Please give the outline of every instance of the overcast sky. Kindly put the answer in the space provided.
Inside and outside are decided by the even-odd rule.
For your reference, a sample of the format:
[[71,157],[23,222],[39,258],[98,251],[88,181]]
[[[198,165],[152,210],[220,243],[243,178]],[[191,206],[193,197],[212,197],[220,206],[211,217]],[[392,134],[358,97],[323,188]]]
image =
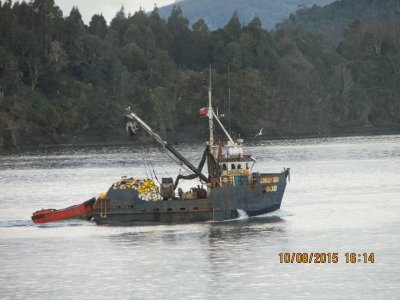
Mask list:
[[159,7],[169,4],[174,3],[174,0],[99,0],[95,1],[85,0],[55,0],[55,4],[58,5],[63,12],[64,16],[68,16],[73,6],[77,6],[82,16],[83,21],[87,24],[89,24],[91,17],[95,14],[102,14],[109,23],[116,13],[123,5],[126,14],[130,13],[132,14],[137,11],[141,7],[146,11],[152,11],[155,3]]

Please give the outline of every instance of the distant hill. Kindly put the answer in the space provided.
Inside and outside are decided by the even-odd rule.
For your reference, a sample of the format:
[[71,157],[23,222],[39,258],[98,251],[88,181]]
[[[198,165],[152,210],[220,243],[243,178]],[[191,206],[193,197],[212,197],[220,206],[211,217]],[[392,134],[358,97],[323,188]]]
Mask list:
[[371,27],[377,27],[373,23],[377,20],[388,20],[400,15],[400,0],[338,0],[328,5],[321,7],[315,5],[310,8],[303,8],[290,15],[288,19],[278,26],[283,26],[291,24],[301,25],[311,32],[318,34],[322,33],[331,36],[329,37],[337,43],[343,40],[345,28],[356,19],[371,24]]
[[233,12],[236,10],[242,24],[248,24],[254,17],[258,16],[262,22],[264,28],[270,29],[275,27],[276,24],[282,21],[297,10],[303,8],[310,7],[315,4],[323,6],[334,1],[332,0],[266,0],[262,1],[258,0],[249,0],[245,1],[235,0],[183,0],[173,4],[159,8],[159,13],[161,17],[167,19],[170,15],[174,5],[180,6],[184,15],[192,24],[202,17],[210,29],[215,29],[220,28],[226,25],[232,16]]

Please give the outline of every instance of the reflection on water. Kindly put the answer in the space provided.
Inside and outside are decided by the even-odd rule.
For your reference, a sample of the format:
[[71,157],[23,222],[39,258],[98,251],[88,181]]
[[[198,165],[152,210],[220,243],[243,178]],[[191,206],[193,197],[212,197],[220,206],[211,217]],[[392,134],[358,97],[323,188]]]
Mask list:
[[[146,176],[140,150],[133,146],[48,148],[6,154],[0,157],[0,271],[1,297],[16,299],[38,298],[53,299],[105,298],[134,299],[230,298],[249,299],[282,298],[340,298],[395,299],[400,292],[397,281],[400,271],[396,264],[400,240],[400,205],[400,136],[380,136],[272,141],[253,143],[247,149],[256,156],[258,170],[279,171],[284,167],[291,167],[291,181],[288,185],[281,210],[259,217],[248,218],[243,214],[238,220],[189,224],[132,226],[100,226],[81,220],[35,225],[30,220],[31,212],[43,208],[60,208],[81,202],[104,191],[124,174],[138,178]],[[280,264],[279,252],[338,252],[339,264]],[[153,161],[157,172],[167,176],[177,176],[179,167],[156,149],[150,149],[146,158]],[[375,252],[375,264],[345,264],[345,252]],[[202,145],[180,145],[179,148],[193,163],[202,156]]]
[[[231,241],[235,240],[239,240],[244,237],[250,238],[261,233],[264,235],[279,234],[284,232],[284,227],[279,224],[286,221],[278,216],[273,216],[264,215],[263,217],[251,218],[244,220],[234,220],[219,222],[211,222],[196,224],[154,225],[140,226],[140,231],[131,231],[109,236],[113,242],[126,244],[130,243],[134,245],[152,237],[157,240],[160,238],[165,242],[173,242],[179,240],[182,236],[182,234],[186,234],[192,238],[193,236],[193,230],[187,231],[188,226],[195,226],[196,230],[196,234],[201,233],[198,237],[201,239],[207,239],[211,245],[214,242],[218,243]],[[126,226],[110,226],[113,227],[119,227],[126,230]],[[161,238],[159,235],[161,226],[163,228]],[[141,231],[146,228],[149,230]]]

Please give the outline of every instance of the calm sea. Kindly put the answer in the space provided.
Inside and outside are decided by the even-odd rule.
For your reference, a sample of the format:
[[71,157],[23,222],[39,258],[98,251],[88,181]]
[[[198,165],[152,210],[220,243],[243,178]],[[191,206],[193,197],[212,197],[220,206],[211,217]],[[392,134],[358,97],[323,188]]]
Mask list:
[[[0,299],[7,299],[288,299],[292,298],[375,299],[400,299],[400,280],[400,135],[386,136],[288,140],[256,143],[246,149],[257,158],[256,169],[262,171],[280,171],[284,167],[291,167],[291,181],[288,185],[280,210],[260,217],[249,218],[243,215],[235,221],[197,224],[122,227],[100,226],[84,221],[69,221],[36,226],[30,221],[31,212],[43,208],[61,208],[82,202],[107,190],[110,185],[124,176],[145,177],[152,167],[163,176],[176,176],[180,167],[155,148],[143,150],[135,146],[101,147],[71,147],[33,150],[0,155]],[[280,253],[338,253],[338,263],[280,263]],[[180,145],[179,150],[193,162],[201,157],[202,145]],[[346,263],[346,253],[356,253],[356,263]],[[364,253],[374,254],[374,263],[364,263]]]

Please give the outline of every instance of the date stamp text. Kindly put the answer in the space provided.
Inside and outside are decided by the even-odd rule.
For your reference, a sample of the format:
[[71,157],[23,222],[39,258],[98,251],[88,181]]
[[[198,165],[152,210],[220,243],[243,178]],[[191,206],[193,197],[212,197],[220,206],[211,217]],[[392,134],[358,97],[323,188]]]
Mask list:
[[343,259],[345,263],[351,264],[362,263],[369,263],[373,264],[375,261],[375,252],[365,253],[347,252],[340,256],[338,252],[300,252],[298,253],[294,252],[292,253],[286,252],[284,253],[279,253],[279,262],[287,264],[299,263],[310,264],[332,263],[334,264],[339,263],[340,260]]

